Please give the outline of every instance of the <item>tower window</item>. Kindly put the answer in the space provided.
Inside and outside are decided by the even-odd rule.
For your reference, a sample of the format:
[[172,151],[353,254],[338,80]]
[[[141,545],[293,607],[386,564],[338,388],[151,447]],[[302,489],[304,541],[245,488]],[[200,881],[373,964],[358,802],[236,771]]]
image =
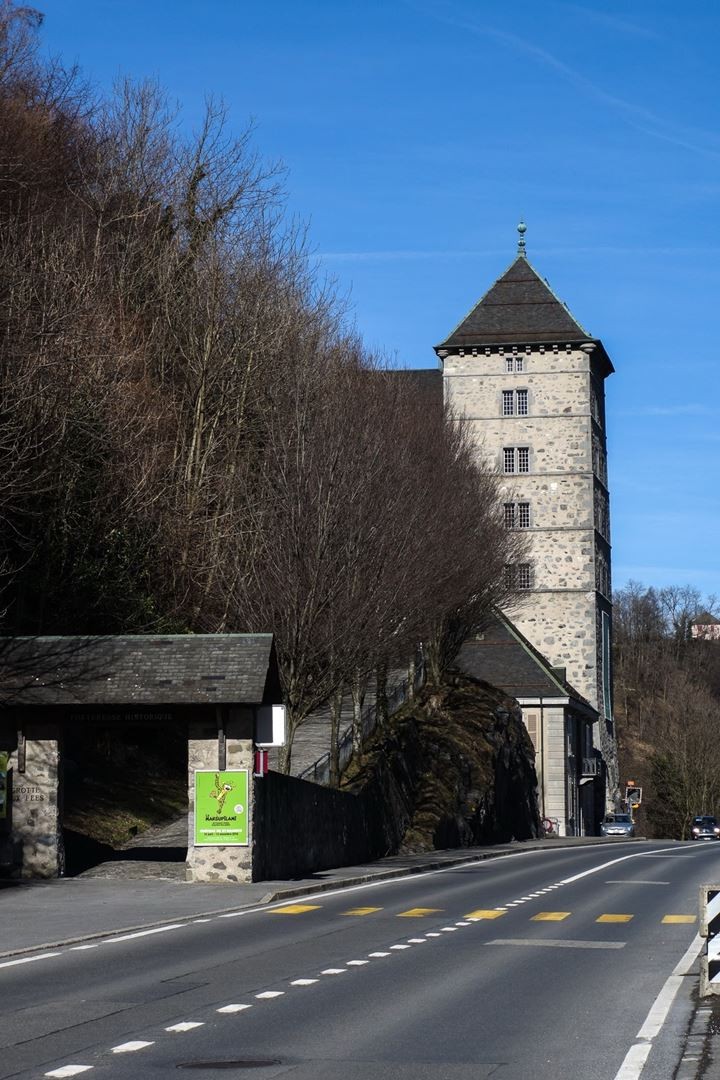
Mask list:
[[518,589],[532,589],[532,569],[529,563],[522,563],[517,565],[517,576],[516,585]]
[[505,583],[507,587],[519,590],[529,590],[533,588],[533,573],[531,563],[519,563],[517,564],[506,564],[504,569],[505,575]]
[[503,471],[506,473],[529,473],[529,447],[505,447],[503,450]]
[[505,362],[505,368],[506,372],[512,372],[514,368],[514,361],[512,356],[507,356]]
[[511,529],[519,528],[521,529],[530,527],[530,506],[529,502],[510,502],[504,504],[504,523],[506,528]]
[[518,390],[502,390],[502,416],[512,416],[514,415],[523,416],[528,415],[528,389],[520,389]]
[[524,368],[523,367],[523,357],[519,356],[515,358],[515,372],[522,372]]

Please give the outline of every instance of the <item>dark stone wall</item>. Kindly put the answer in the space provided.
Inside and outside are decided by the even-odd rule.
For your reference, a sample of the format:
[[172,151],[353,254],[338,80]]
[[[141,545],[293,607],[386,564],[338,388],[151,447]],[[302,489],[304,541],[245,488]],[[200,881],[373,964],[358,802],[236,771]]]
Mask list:
[[306,877],[321,870],[371,861],[398,850],[400,824],[390,809],[373,803],[366,792],[357,794],[326,788],[317,784],[271,771],[264,777],[255,780],[253,815],[253,881]]

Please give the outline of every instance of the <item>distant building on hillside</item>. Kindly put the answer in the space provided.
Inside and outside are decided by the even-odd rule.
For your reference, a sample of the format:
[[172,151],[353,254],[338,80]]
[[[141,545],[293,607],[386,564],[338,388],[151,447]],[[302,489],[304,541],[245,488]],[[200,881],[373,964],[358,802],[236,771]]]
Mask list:
[[568,680],[599,715],[592,736],[605,764],[604,775],[596,780],[594,796],[596,821],[620,794],[613,721],[611,655],[611,562],[604,381],[614,370],[602,342],[585,331],[529,262],[525,252],[524,226],[521,222],[517,258],[435,350],[442,366],[445,398],[472,433],[485,460],[501,473],[506,528],[528,530],[532,540],[529,560],[505,569],[525,598],[511,618],[520,632],[554,666],[566,669]]
[[699,613],[690,625],[692,639],[711,640],[720,640],[720,620],[708,612]]

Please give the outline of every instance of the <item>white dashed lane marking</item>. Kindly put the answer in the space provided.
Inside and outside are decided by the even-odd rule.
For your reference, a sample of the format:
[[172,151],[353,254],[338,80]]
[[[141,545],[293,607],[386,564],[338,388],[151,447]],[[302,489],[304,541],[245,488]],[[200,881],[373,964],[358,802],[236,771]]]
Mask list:
[[329,968],[321,971],[322,975],[334,976],[346,972],[347,968]]
[[232,1003],[219,1008],[216,1011],[221,1014],[234,1014],[252,1008],[252,1004],[246,1004]]
[[102,944],[113,944],[123,942],[183,928],[186,924],[171,924],[147,930],[135,932],[106,939]]
[[59,1068],[43,1074],[48,1077],[72,1077],[90,1070],[94,1067],[89,1065],[71,1064]]
[[194,1021],[183,1021],[165,1028],[165,1031],[176,1033],[185,1032],[199,1027],[204,1026],[204,1022]]
[[134,1040],[112,1047],[111,1052],[115,1054],[133,1052],[138,1051],[147,1047],[154,1045],[153,1041]]
[[255,995],[256,998],[261,1000],[272,999],[283,995],[285,991],[265,991]]
[[290,985],[297,986],[307,986],[315,984],[319,980],[315,979],[299,978],[300,979],[293,980]]

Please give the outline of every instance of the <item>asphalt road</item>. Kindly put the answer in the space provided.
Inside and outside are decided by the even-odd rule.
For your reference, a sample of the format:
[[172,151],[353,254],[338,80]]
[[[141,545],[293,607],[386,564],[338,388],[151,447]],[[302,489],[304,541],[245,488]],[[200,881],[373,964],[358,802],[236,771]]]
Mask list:
[[526,852],[480,863],[316,895],[277,904],[31,954],[0,963],[0,1077],[86,1076],[106,1080],[150,1077],[285,1076],[293,1080],[597,1080],[671,1080],[690,1013],[690,977],[682,977],[696,951],[698,885],[720,880],[720,846],[653,842]]

